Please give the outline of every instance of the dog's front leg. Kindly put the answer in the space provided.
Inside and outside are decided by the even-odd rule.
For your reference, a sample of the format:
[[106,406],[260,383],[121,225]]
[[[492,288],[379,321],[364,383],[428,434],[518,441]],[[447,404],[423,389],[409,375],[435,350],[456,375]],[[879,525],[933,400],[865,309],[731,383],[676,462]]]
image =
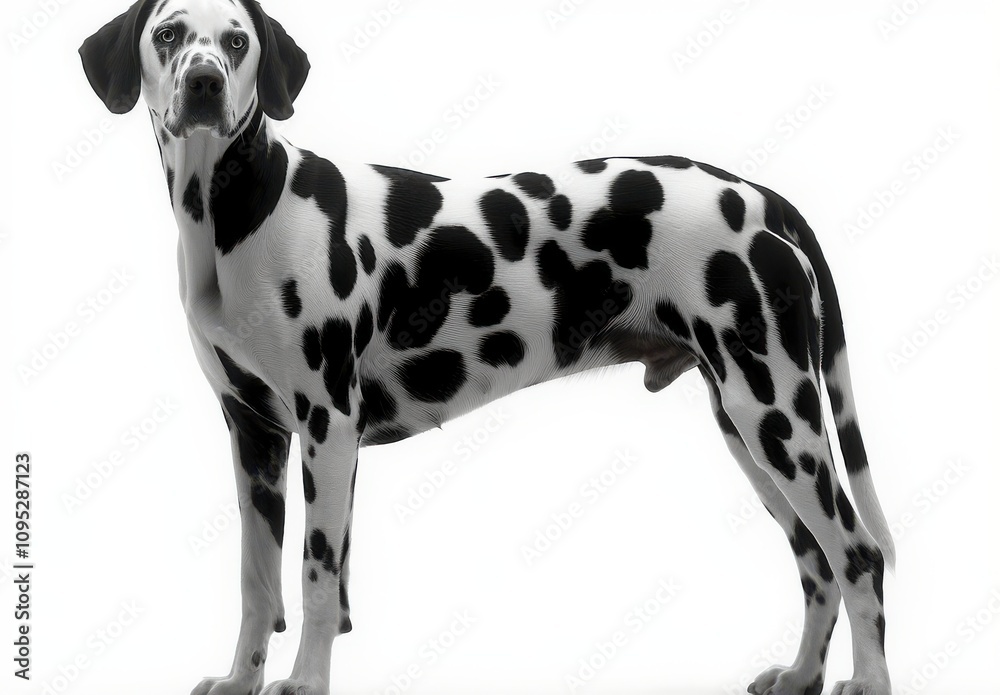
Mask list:
[[351,631],[347,595],[348,565],[354,489],[357,469],[359,439],[357,394],[351,394],[351,405],[345,408],[350,414],[322,405],[310,406],[308,418],[308,432],[301,431],[305,499],[307,503],[303,571],[303,601],[304,619],[300,645],[290,679],[269,684],[263,695],[330,695],[331,647],[336,636]]
[[242,597],[242,621],[233,666],[228,677],[205,679],[191,695],[257,695],[263,686],[268,642],[273,632],[285,630],[280,569],[285,510],[286,472],[291,433],[281,430],[232,396],[224,395],[223,408],[231,435],[242,531],[241,593]]

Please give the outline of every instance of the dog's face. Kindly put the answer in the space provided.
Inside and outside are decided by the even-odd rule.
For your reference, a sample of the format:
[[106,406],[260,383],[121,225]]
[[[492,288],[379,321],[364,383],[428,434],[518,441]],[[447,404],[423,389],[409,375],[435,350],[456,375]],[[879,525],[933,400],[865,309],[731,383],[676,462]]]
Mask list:
[[206,129],[219,138],[232,136],[239,120],[253,105],[256,94],[257,67],[261,56],[261,44],[254,31],[252,19],[244,6],[223,0],[168,0],[156,8],[140,32],[139,45],[143,97],[152,110],[161,115],[164,126],[175,137],[186,138],[195,130]]
[[257,102],[270,117],[282,120],[293,114],[292,102],[302,88],[309,69],[307,57],[278,23],[266,15],[255,0],[139,0],[126,12],[109,23],[85,42],[80,50],[86,73],[93,87],[111,111],[122,114],[132,109],[141,94],[155,116],[174,137],[185,138],[202,129],[221,139],[235,135]]

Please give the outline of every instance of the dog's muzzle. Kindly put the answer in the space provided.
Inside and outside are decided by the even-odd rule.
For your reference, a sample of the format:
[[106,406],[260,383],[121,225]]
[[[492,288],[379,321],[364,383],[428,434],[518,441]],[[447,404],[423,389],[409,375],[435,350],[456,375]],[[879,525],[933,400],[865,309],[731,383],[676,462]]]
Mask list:
[[210,64],[203,63],[190,68],[184,78],[182,99],[177,119],[177,135],[186,135],[197,128],[206,128],[221,132],[228,132],[230,111],[227,98],[226,78],[220,69]]

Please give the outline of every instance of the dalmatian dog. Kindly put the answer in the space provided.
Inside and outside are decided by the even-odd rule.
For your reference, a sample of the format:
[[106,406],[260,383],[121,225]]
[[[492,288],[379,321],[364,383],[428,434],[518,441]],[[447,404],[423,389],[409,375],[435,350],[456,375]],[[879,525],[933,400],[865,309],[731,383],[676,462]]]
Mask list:
[[[792,665],[765,670],[748,689],[756,695],[818,695],[823,689],[828,644],[844,599],[852,633],[854,675],[833,688],[834,695],[890,695],[890,682],[884,652],[883,570],[893,562],[893,543],[873,486],[852,394],[841,313],[831,273],[809,225],[783,197],[716,168],[678,156],[608,158],[578,162],[547,173],[530,172],[459,181],[391,167],[332,162],[287,143],[272,123],[289,118],[310,66],[305,54],[255,0],[140,0],[85,41],[80,51],[89,82],[112,113],[128,113],[142,96],[149,110],[179,231],[180,293],[197,357],[222,406],[231,437],[242,517],[242,618],[233,665],[228,676],[203,680],[193,695],[329,695],[333,638],[352,629],[347,591],[353,498],[359,447],[403,440],[519,389],[589,369],[635,361],[645,364],[645,388],[659,392],[688,369],[697,368],[708,385],[716,418],[733,455],[792,545],[804,593],[805,615],[802,643]],[[291,433],[299,433],[307,514],[302,569],[305,615],[297,659],[288,679],[264,685],[269,637],[285,629],[280,574]],[[837,477],[821,402],[825,384],[858,513]]]

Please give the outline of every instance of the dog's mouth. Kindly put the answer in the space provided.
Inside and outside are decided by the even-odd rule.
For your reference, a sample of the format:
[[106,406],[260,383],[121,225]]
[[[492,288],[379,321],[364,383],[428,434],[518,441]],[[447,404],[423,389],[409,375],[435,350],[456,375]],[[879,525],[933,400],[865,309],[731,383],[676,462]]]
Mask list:
[[232,109],[220,105],[216,106],[199,104],[192,105],[188,104],[179,109],[168,108],[163,124],[174,138],[186,139],[192,136],[197,131],[206,130],[213,136],[219,138],[227,138],[232,132],[235,125],[235,120]]

